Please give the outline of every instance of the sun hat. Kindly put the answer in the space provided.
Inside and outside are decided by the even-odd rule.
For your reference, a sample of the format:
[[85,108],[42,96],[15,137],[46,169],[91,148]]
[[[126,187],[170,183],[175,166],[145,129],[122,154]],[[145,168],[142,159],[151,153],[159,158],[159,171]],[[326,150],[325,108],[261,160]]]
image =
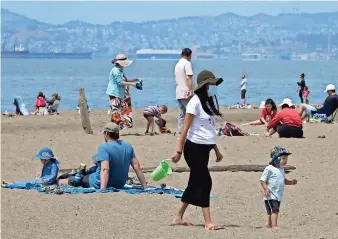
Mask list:
[[287,105],[290,107],[294,106],[294,105],[291,99],[287,98],[285,98],[281,104],[280,105],[280,106]]
[[52,159],[54,158],[54,154],[52,150],[50,148],[46,147],[42,148],[40,150],[35,156],[36,159],[48,159],[46,160]]
[[197,77],[197,89],[196,87],[195,92],[201,88],[203,86],[207,84],[219,86],[217,85],[221,84],[224,80],[221,78],[216,78],[214,74],[210,71],[204,70],[200,72]]
[[332,84],[330,84],[326,86],[326,90],[323,92],[329,92],[327,91],[335,90],[335,86]]
[[270,150],[271,163],[274,164],[279,164],[280,162],[280,157],[284,155],[291,155],[292,153],[290,152],[285,148],[279,146],[275,146],[274,148]]
[[104,128],[104,131],[102,132],[117,133],[118,135],[119,131],[119,126],[116,124],[112,122],[110,122],[106,124]]
[[112,63],[117,64],[121,65],[120,66],[124,68],[128,66],[133,62],[132,60],[128,60],[127,56],[123,54],[118,54],[112,62]]
[[43,147],[45,148],[41,148],[39,152],[37,153],[33,159],[41,159],[50,160],[54,160],[55,163],[59,164],[59,161],[55,159],[55,156],[52,150],[48,147]]

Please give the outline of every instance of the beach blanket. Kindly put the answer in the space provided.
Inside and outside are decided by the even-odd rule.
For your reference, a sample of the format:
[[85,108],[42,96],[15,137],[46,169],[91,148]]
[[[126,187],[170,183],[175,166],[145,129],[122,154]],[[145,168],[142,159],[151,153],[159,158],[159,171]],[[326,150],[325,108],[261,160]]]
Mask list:
[[[37,179],[28,180],[20,181],[13,183],[3,185],[4,188],[12,189],[35,190],[39,192],[43,192],[46,194],[61,194],[65,193],[70,194],[75,194],[98,193],[105,193],[124,192],[130,194],[166,194],[173,195],[177,198],[181,198],[183,194],[184,190],[182,190],[166,186],[158,188],[156,187],[150,186],[145,190],[142,188],[134,188],[129,185],[125,185],[124,189],[108,188],[104,190],[92,188],[75,187],[68,185],[54,185],[48,186],[42,185]],[[211,200],[217,197],[213,195],[210,195]]]
[[23,181],[19,181],[14,183],[7,184],[4,186],[5,188],[14,189],[35,190],[39,192],[43,192],[47,194],[59,194],[60,190],[64,193],[71,194],[99,193],[124,192],[131,194],[168,194],[172,195],[179,196],[183,194],[183,190],[176,189],[167,187],[163,188],[150,187],[146,190],[139,188],[125,187],[124,189],[108,188],[104,190],[97,189],[93,188],[89,188],[75,187],[68,185],[61,185],[57,186],[57,185],[46,186],[41,184],[36,180],[27,180]]

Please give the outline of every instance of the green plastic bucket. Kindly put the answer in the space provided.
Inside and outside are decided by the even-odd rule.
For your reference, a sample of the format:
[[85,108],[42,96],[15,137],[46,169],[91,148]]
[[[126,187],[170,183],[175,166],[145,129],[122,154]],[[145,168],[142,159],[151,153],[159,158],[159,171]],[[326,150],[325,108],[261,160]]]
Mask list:
[[169,164],[169,163],[165,161],[161,161],[159,166],[153,171],[151,175],[153,180],[156,181],[158,181],[166,177],[167,176],[172,174],[172,169]]

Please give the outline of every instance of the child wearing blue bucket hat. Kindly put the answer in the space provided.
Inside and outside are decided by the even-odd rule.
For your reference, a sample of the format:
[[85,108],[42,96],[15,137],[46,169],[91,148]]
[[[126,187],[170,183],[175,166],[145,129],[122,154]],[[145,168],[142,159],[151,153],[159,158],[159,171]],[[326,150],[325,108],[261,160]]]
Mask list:
[[42,171],[40,176],[39,181],[40,182],[47,185],[52,185],[56,183],[56,181],[59,169],[59,165],[58,167],[59,162],[55,157],[53,152],[50,148],[46,147],[44,147],[35,155],[34,159],[40,159],[40,160],[43,165]]
[[284,185],[294,185],[298,183],[296,179],[291,180],[291,181],[285,178],[285,172],[283,166],[287,165],[288,157],[291,153],[285,148],[279,146],[275,146],[270,152],[271,162],[270,160],[270,165],[266,167],[261,177],[260,181],[263,188],[265,205],[267,211],[268,217],[267,221],[266,226],[273,229],[277,229],[277,221],[281,202],[284,192]]

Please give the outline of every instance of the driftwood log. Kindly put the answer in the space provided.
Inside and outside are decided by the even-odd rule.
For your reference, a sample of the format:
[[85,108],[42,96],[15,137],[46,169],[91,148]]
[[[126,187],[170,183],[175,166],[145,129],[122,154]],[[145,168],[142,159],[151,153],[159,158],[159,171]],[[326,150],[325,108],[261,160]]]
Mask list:
[[81,117],[82,125],[83,128],[87,134],[93,134],[93,131],[91,127],[88,110],[87,101],[85,95],[84,88],[80,88],[80,92],[78,104],[79,104],[80,113]]
[[[268,165],[229,165],[225,166],[210,166],[209,169],[210,172],[222,172],[224,171],[237,172],[241,171],[246,172],[263,172],[265,168]],[[176,173],[188,172],[191,170],[187,167],[177,167],[175,170]],[[155,170],[156,167],[146,167],[141,170],[145,173],[150,173]],[[285,172],[287,173],[291,171],[297,169],[293,166],[284,166]],[[59,169],[60,173],[64,173],[73,171],[71,170],[73,169]],[[129,170],[132,171],[132,170],[133,169]]]

